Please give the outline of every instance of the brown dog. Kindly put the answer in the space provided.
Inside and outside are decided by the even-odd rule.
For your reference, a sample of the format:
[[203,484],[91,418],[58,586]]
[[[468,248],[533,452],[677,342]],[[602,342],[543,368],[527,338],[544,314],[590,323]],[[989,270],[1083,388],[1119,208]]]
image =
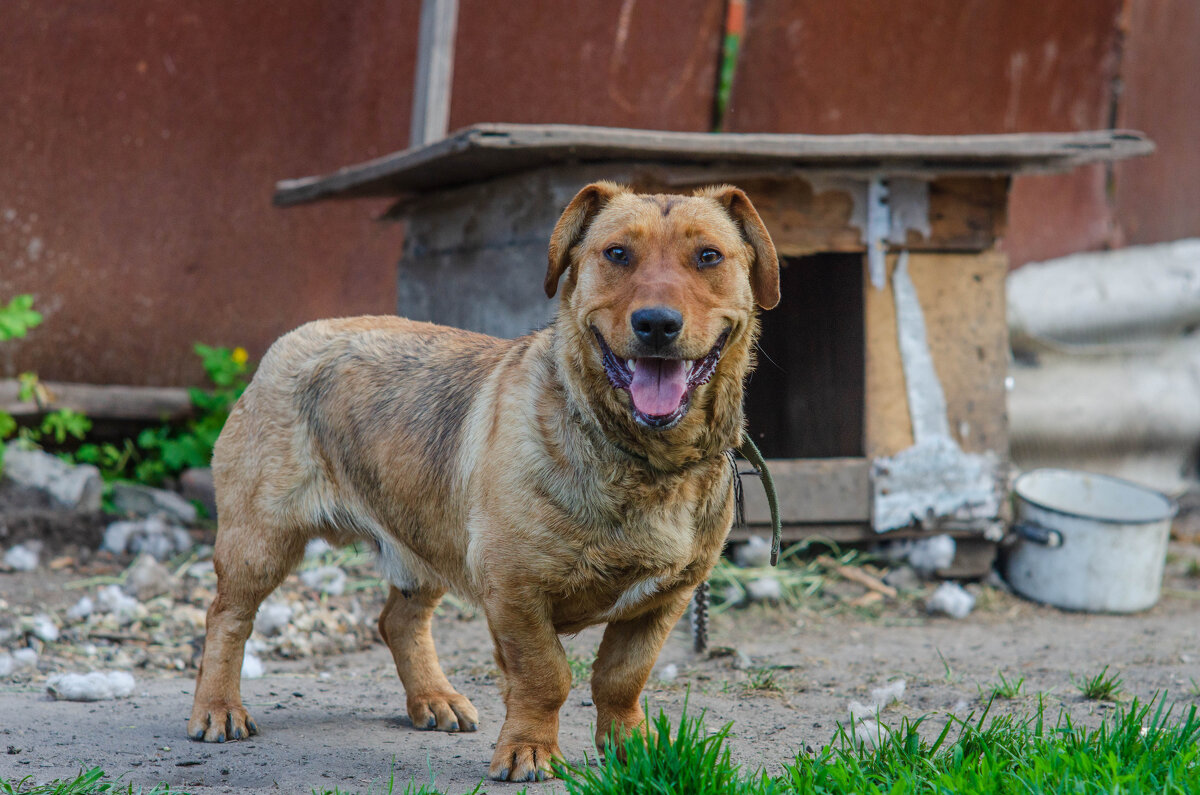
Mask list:
[[258,731],[239,698],[243,650],[259,605],[301,560],[306,541],[320,536],[335,544],[370,539],[392,589],[378,624],[406,691],[408,713],[417,728],[473,732],[478,712],[449,682],[440,668],[430,633],[433,610],[448,589],[482,606],[493,638],[507,712],[488,774],[499,781],[544,778],[558,750],[558,714],[572,680],[559,635],[606,622],[591,681],[599,746],[645,722],[638,698],[664,641],[720,554],[733,513],[732,476],[722,452],[738,445],[743,429],[742,394],[758,329],[756,305],[769,309],[779,301],[778,260],[770,236],[744,193],[730,186],[700,190],[694,196],[640,195],[603,181],[584,188],[566,208],[551,237],[545,288],[551,298],[565,273],[557,319],[547,328],[512,341],[388,316],[312,322],[275,342],[227,422],[214,456],[220,523],[214,558],[219,591],[208,612],[206,642],[187,734],[211,742],[245,738]]

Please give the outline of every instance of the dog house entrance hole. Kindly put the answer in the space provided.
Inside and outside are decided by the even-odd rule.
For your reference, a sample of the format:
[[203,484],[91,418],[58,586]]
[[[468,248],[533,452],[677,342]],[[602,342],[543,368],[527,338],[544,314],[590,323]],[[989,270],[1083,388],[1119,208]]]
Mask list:
[[825,253],[808,256],[780,258],[780,304],[773,310],[760,313],[762,326],[756,370],[749,381],[745,402],[750,432],[766,457],[787,459],[855,457],[864,455],[865,348],[864,331],[863,259],[860,254]]

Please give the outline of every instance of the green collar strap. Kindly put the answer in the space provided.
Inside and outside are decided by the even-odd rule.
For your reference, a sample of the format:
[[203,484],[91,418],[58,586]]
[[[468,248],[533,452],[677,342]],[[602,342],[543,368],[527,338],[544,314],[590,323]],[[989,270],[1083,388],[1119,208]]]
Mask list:
[[751,438],[748,432],[744,432],[740,444],[735,451],[744,458],[758,471],[767,498],[771,516],[772,534],[772,540],[770,562],[772,566],[777,565],[780,553],[782,530],[777,494],[773,480],[762,454]]

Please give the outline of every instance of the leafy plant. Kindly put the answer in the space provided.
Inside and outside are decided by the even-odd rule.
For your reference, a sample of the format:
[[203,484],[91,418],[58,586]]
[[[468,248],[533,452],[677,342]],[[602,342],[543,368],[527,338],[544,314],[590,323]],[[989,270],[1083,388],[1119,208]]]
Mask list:
[[215,390],[188,389],[196,415],[181,428],[167,425],[141,431],[136,444],[145,454],[134,467],[133,477],[140,482],[158,484],[166,477],[176,475],[189,468],[209,466],[215,443],[234,404],[248,385],[248,355],[244,348],[211,347],[197,342],[194,348]]
[[25,337],[29,330],[39,325],[43,321],[43,316],[33,308],[33,297],[29,294],[14,296],[6,306],[0,306],[0,341],[8,340]]
[[110,780],[103,769],[96,767],[86,771],[81,770],[78,776],[72,779],[57,779],[47,784],[35,784],[31,775],[19,780],[12,781],[5,778],[0,778],[0,795],[123,795],[187,795],[179,790],[172,790],[168,784],[158,784],[147,790],[136,788],[131,784],[123,784],[118,780]]

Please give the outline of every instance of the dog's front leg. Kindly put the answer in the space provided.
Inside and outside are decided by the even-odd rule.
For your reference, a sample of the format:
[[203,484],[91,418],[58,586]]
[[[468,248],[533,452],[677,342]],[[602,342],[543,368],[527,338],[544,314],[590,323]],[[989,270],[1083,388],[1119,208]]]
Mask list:
[[641,693],[666,639],[686,608],[692,595],[692,588],[682,588],[668,601],[632,619],[608,623],[593,668],[591,683],[594,702],[597,708],[596,747],[607,752],[609,742],[616,742],[616,751],[620,754],[622,741],[636,728],[647,729],[646,718],[640,702]]
[[495,646],[496,661],[504,676],[503,695],[506,707],[506,716],[489,770],[489,777],[498,781],[533,781],[551,777],[551,760],[562,756],[558,745],[559,711],[570,693],[571,676],[565,653],[551,622],[549,606],[527,593],[509,595],[494,602],[486,611]]

